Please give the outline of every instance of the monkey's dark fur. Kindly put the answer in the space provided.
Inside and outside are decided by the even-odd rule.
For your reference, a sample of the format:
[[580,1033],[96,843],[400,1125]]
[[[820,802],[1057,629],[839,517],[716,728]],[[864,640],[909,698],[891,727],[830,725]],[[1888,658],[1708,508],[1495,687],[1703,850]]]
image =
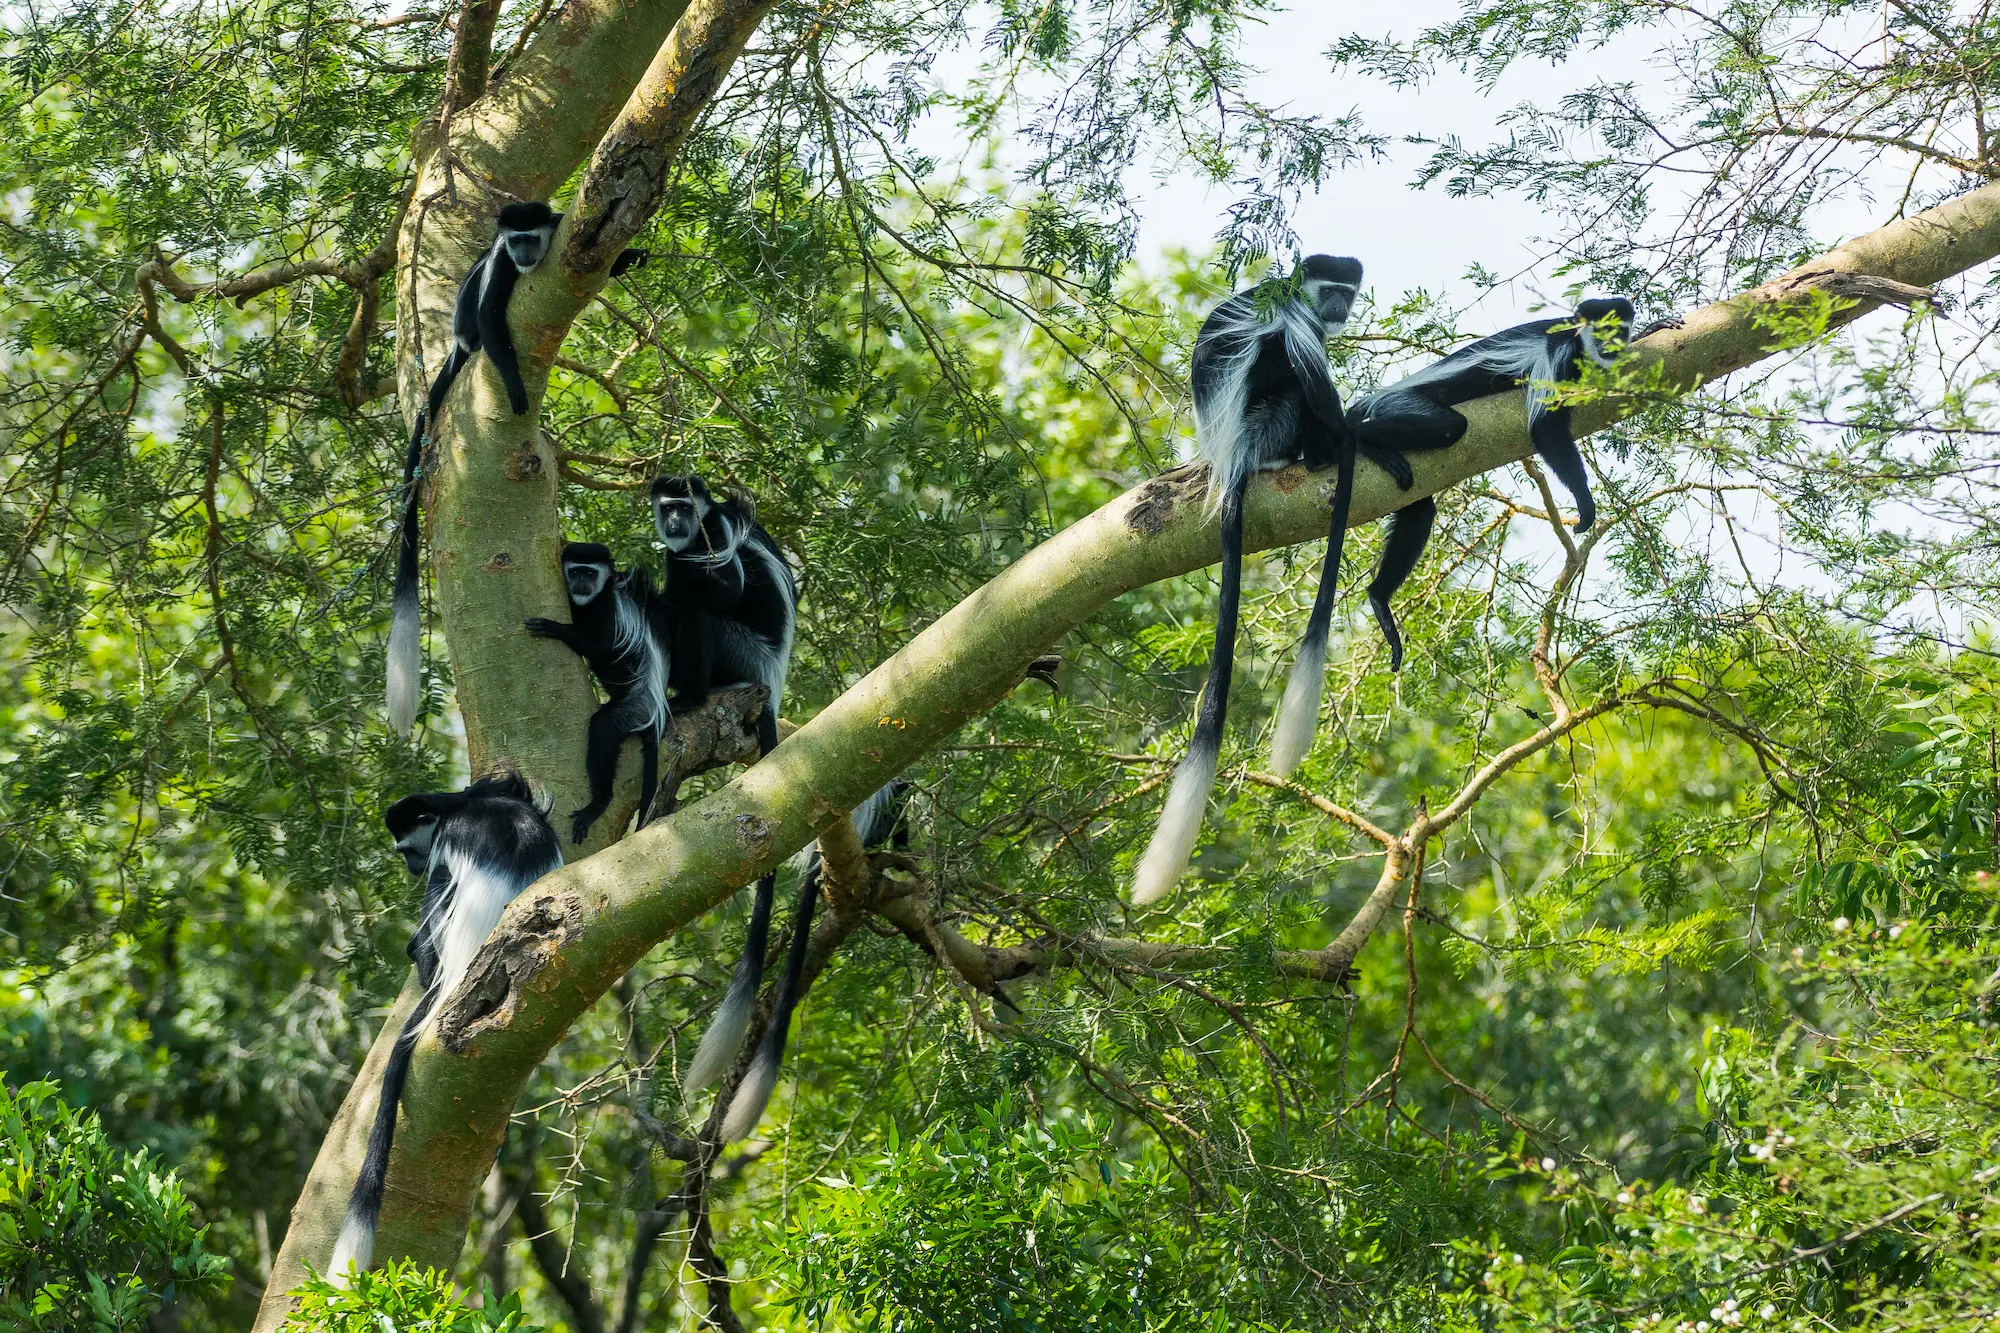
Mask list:
[[[715,688],[738,683],[763,685],[767,699],[757,721],[760,753],[768,754],[777,744],[777,720],[795,632],[797,586],[780,550],[743,499],[717,499],[699,476],[657,478],[650,489],[655,525],[665,549],[665,601],[671,633],[669,678],[677,708],[701,707]],[[743,954],[717,1012],[685,1072],[683,1084],[689,1095],[720,1077],[734,1059],[748,1030],[764,965],[775,886],[775,872],[758,880]]]
[[510,772],[482,778],[461,791],[412,795],[394,803],[383,819],[411,873],[427,877],[418,925],[407,948],[423,991],[393,1047],[383,1075],[376,1115],[342,1228],[326,1271],[343,1281],[350,1264],[365,1270],[370,1265],[400,1102],[414,1046],[436,1012],[436,1003],[456,987],[508,903],[530,884],[563,864],[556,834],[519,775]]
[[1231,678],[1241,581],[1243,505],[1250,476],[1302,461],[1310,470],[1338,466],[1329,547],[1312,621],[1329,619],[1351,491],[1356,453],[1326,359],[1326,341],[1342,329],[1358,292],[1363,266],[1352,258],[1313,255],[1287,280],[1273,280],[1232,296],[1211,313],[1196,338],[1191,370],[1198,450],[1211,469],[1211,498],[1220,500],[1223,554],[1220,595],[1210,669],[1189,750],[1176,773],[1157,829],[1134,876],[1133,902],[1145,905],[1168,892],[1187,865],[1202,823],[1219,756]]
[[670,719],[666,694],[668,677],[665,608],[649,572],[640,567],[620,572],[603,544],[566,542],[561,558],[572,618],[568,624],[537,617],[524,622],[529,634],[562,643],[585,659],[608,696],[589,722],[586,756],[590,801],[571,815],[571,841],[580,844],[612,800],[619,752],[626,737],[637,737],[641,744],[642,768],[639,825],[643,826],[657,790],[659,744]]

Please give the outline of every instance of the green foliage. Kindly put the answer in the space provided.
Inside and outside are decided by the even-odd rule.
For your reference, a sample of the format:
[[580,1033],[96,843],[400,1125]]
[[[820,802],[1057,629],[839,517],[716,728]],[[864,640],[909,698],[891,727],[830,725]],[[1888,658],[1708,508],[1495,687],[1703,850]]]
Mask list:
[[[1301,1253],[1273,1251],[1263,1233],[1269,1185],[1243,1181],[1232,1193],[1238,1214],[1216,1214],[1191,1228],[1185,1181],[1163,1155],[1126,1152],[1090,1119],[1031,1122],[1004,1096],[903,1142],[891,1128],[875,1161],[859,1162],[855,1177],[822,1175],[772,1244],[781,1303],[807,1328],[1042,1330],[1060,1328],[1231,1330],[1305,1329],[1356,1318],[1377,1322],[1441,1316],[1446,1308],[1424,1291],[1435,1274],[1410,1271],[1392,1209],[1381,1210],[1388,1165],[1366,1153],[1328,1171],[1322,1191],[1307,1177],[1283,1208],[1300,1214],[1287,1222],[1313,1263],[1324,1263],[1357,1291],[1373,1283],[1370,1299],[1333,1302],[1300,1280]],[[1425,1188],[1424,1174],[1403,1166],[1403,1186],[1444,1214],[1455,1202]],[[1410,1143],[1418,1162],[1431,1155]]]
[[143,1150],[126,1154],[108,1142],[96,1116],[69,1107],[51,1082],[33,1082],[14,1089],[0,1082],[0,1323],[23,1333],[138,1333],[163,1306],[213,1293],[228,1283],[226,1260],[204,1249],[207,1227],[200,1226],[176,1176]]
[[316,1275],[296,1290],[297,1310],[284,1324],[289,1333],[455,1333],[541,1333],[540,1326],[525,1321],[518,1294],[496,1299],[489,1290],[486,1301],[476,1308],[461,1300],[450,1274],[393,1259],[367,1272],[354,1274],[350,1285],[339,1285]]
[[1992,952],[1979,942],[1993,918],[1989,910],[1979,931],[1899,926],[1839,939],[1821,950],[1799,949],[1779,971],[1790,1006],[1831,1016],[1763,1031],[1710,1029],[1701,1073],[1699,1113],[1674,1172],[1660,1179],[1629,1179],[1589,1167],[1538,1173],[1530,1194],[1566,1243],[1530,1261],[1491,1252],[1481,1286],[1490,1328],[1665,1328],[1986,1327],[2000,1267],[2000,1246],[1986,1221],[2000,1205],[2000,1122],[1993,1114]]
[[891,1138],[888,1155],[859,1181],[823,1175],[781,1251],[793,1269],[786,1276],[801,1317],[812,1327],[851,1314],[865,1327],[1036,1329],[1077,1321],[1112,1330],[1158,1327],[1190,1310],[1168,1294],[1183,1260],[1171,1236],[1152,1235],[1142,1216],[1147,1196],[1171,1186],[1166,1179],[1114,1178],[1108,1146],[1092,1125],[1010,1126],[1011,1110],[1004,1102],[967,1132],[948,1125],[906,1146]]

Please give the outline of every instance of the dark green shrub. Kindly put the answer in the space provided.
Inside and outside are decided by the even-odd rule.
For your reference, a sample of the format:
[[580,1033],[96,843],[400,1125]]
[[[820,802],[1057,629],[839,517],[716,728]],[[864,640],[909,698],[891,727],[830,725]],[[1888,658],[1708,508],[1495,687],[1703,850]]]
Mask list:
[[95,1115],[63,1104],[53,1083],[35,1081],[15,1091],[0,1083],[0,1326],[23,1333],[139,1330],[156,1310],[198,1290],[218,1289],[228,1281],[226,1260],[203,1250],[206,1227],[197,1225],[176,1174],[156,1169],[147,1152],[126,1153],[109,1144]]

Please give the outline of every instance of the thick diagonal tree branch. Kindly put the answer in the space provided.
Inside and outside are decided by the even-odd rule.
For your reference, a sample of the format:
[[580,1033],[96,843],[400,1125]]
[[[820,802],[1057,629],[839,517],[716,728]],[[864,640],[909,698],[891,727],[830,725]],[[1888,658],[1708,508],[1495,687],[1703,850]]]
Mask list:
[[469,105],[487,90],[491,55],[491,39],[501,8],[501,0],[467,0],[462,8],[447,67],[446,86],[446,112]]
[[563,262],[573,275],[591,275],[603,271],[648,221],[664,197],[670,167],[758,25],[773,7],[773,0],[694,0],[635,88],[620,118],[598,145],[571,211]]
[[[1008,694],[1030,661],[1126,591],[1202,567],[1219,557],[1219,531],[1202,506],[1205,476],[1185,468],[1147,482],[1029,553],[926,630],[733,783],[694,805],[539,882],[514,903],[415,1059],[378,1252],[442,1263],[455,1259],[475,1195],[525,1079],[576,1019],[648,950],[798,848],[833,813],[855,806],[875,788]],[[1991,186],[1851,241],[1783,280],[1694,312],[1679,329],[1653,336],[1637,349],[1671,391],[1681,391],[1758,361],[1774,352],[1760,312],[1823,274],[1864,273],[1924,287],[2000,255],[2000,186]],[[1454,450],[1415,457],[1416,489],[1404,493],[1373,468],[1357,479],[1350,522],[1368,523],[1422,496],[1531,454],[1520,394],[1466,404],[1469,432]],[[1331,480],[1292,469],[1256,483],[1247,515],[1246,541],[1253,550],[1324,537]],[[1580,430],[1598,430],[1636,407],[1607,400],[1575,409]],[[338,1125],[321,1159],[349,1160]],[[1843,322],[1873,307],[1863,303],[1840,313]]]

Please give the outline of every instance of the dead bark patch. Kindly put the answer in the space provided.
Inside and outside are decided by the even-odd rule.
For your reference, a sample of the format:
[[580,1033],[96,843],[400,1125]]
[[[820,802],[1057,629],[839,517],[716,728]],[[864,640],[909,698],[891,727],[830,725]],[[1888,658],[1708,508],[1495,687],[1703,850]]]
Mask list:
[[1125,519],[1128,528],[1148,536],[1156,536],[1165,529],[1179,503],[1180,497],[1179,472],[1164,474],[1145,484],[1134,497]]
[[475,957],[461,986],[449,997],[439,1020],[439,1040],[450,1050],[460,1055],[486,1030],[506,1027],[522,1004],[521,997],[535,979],[553,963],[563,948],[582,933],[585,914],[583,904],[574,894],[550,891],[537,893],[531,887],[525,906],[517,905],[504,916],[499,927]]
[[775,837],[776,825],[756,814],[744,813],[735,816],[733,822],[738,840],[750,855],[761,860],[767,856]]

